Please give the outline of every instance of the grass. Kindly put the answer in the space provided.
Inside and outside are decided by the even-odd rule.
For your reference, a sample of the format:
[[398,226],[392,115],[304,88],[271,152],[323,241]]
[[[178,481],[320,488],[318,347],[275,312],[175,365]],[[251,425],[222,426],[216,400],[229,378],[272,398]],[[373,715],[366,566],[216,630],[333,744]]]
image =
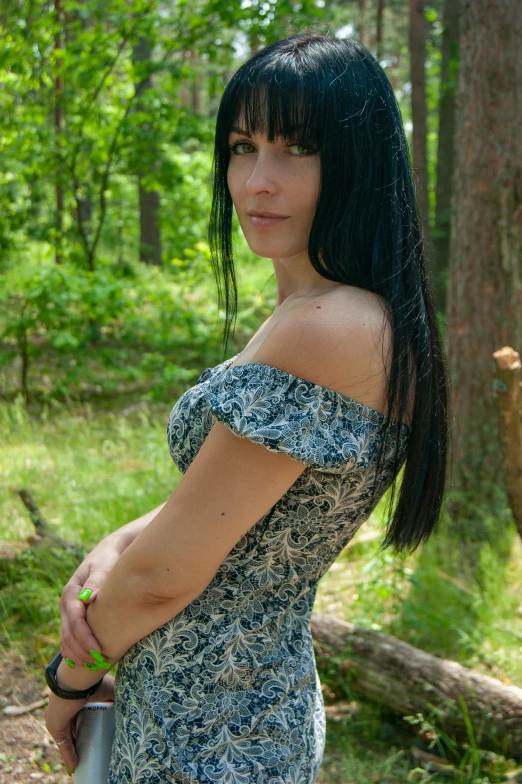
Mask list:
[[[34,528],[14,488],[28,488],[50,526],[64,538],[89,549],[108,533],[165,501],[175,488],[180,475],[169,457],[165,425],[172,402],[139,401],[111,411],[89,405],[51,404],[28,414],[20,399],[0,406],[0,541],[19,542],[34,534]],[[522,579],[522,547],[517,537],[513,537],[510,557],[501,576],[490,582],[488,600],[476,606],[476,621],[471,639],[462,618],[462,594],[477,604],[473,589],[450,576],[432,559],[424,555],[420,572],[418,555],[401,560],[389,553],[375,554],[382,532],[383,499],[357,536],[354,545],[343,551],[319,585],[315,610],[329,612],[354,623],[395,634],[414,644],[427,640],[438,655],[447,655],[439,640],[457,639],[458,661],[504,681],[522,686],[522,607],[519,590]],[[378,706],[359,704],[349,718],[328,719],[326,750],[318,784],[354,784],[370,782],[449,781],[447,773],[424,771],[411,749],[419,745],[411,728]],[[63,585],[75,569],[75,559],[68,553],[37,548],[18,557],[15,571],[0,573],[0,643],[21,654],[30,668],[40,671],[55,651],[59,640],[58,599]],[[471,734],[469,751],[444,749],[459,771],[456,780],[473,784],[507,780],[506,774],[516,763],[479,751]],[[430,595],[444,596],[444,603],[425,602]],[[364,540],[372,531],[377,538]]]

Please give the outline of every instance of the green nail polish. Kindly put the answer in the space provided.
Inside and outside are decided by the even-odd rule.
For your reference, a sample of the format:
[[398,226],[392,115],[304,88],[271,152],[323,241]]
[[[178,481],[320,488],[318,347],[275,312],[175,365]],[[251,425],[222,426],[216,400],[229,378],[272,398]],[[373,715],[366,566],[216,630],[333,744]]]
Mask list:
[[66,771],[69,776],[72,776],[73,772],[74,772],[74,768],[72,767],[66,767]]
[[95,659],[100,662],[104,662],[105,660],[102,654],[101,654],[97,651],[93,649],[93,650],[90,651],[91,656]]
[[87,601],[90,597],[92,593],[92,589],[85,589],[76,597],[82,601]]
[[75,667],[75,663],[73,662],[68,658],[65,659],[65,660],[67,664],[70,668],[74,668]]
[[87,662],[87,663],[84,664],[84,667],[88,669],[94,671],[98,671],[100,668],[100,666],[97,662],[96,664]]
[[112,667],[111,663],[107,661],[105,662],[100,662],[100,667],[105,669],[110,670]]

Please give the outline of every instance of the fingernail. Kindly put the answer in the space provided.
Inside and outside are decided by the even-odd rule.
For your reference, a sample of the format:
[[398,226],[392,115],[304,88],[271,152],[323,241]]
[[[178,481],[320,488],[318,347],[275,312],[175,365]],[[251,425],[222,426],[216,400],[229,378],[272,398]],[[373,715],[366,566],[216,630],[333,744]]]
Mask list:
[[73,662],[68,658],[65,659],[65,660],[67,664],[70,668],[74,668],[75,667],[75,663]]
[[81,592],[80,593],[77,598],[81,600],[82,601],[87,601],[90,597],[92,593],[92,589],[86,589]]
[[90,670],[97,671],[101,668],[100,667],[99,663],[90,663],[88,662],[84,664],[84,667]]
[[72,777],[73,771],[74,773],[74,768],[72,767],[66,767],[66,771],[68,775]]
[[99,668],[111,669],[112,665],[109,661],[104,658],[104,656],[94,649],[90,651],[90,652],[93,657],[97,660],[96,663]]

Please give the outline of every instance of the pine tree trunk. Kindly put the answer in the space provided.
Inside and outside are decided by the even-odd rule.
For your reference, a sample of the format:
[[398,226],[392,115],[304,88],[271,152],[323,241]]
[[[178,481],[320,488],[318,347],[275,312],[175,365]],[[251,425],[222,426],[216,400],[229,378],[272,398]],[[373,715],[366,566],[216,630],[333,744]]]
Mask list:
[[434,228],[432,236],[433,266],[435,273],[435,290],[437,311],[441,313],[446,313],[446,295],[449,266],[451,209],[450,203],[454,162],[455,106],[456,75],[458,68],[459,4],[456,0],[445,0],[444,6],[442,50],[440,77],[439,120],[436,181],[436,202]]
[[[56,61],[57,72],[55,77],[54,96],[55,105],[54,110],[55,147],[56,151],[55,188],[55,260],[57,264],[63,263],[63,223],[64,207],[63,176],[61,152],[62,117],[63,97],[63,79],[60,72],[63,61],[58,54]],[[62,48],[62,26],[63,22],[61,4],[61,0],[55,0],[55,8],[56,30],[54,46],[59,52]]]
[[425,244],[429,256],[430,233],[429,228],[429,211],[427,165],[427,119],[426,96],[425,57],[425,28],[424,5],[423,0],[409,0],[410,15],[409,42],[410,49],[412,137],[413,166],[417,201]]
[[376,19],[376,58],[378,62],[382,59],[383,51],[382,43],[383,41],[383,27],[384,5],[384,0],[377,0]]
[[359,0],[359,42],[369,49],[369,42],[367,39],[367,0]]
[[496,541],[506,506],[498,411],[495,402],[493,386],[495,366],[492,354],[506,344],[519,351],[522,347],[522,133],[522,17],[519,0],[498,0],[493,4],[486,0],[462,0],[460,24],[460,60],[456,110],[455,161],[452,203],[450,270],[447,317],[447,349],[453,396],[452,428],[454,445],[450,511],[452,528],[464,540],[478,542],[488,539],[487,516],[475,514],[473,505],[487,506],[490,516],[496,519],[494,531],[489,532],[489,538]]
[[194,70],[194,74],[192,78],[191,88],[192,104],[192,110],[197,114],[203,114],[204,110],[201,68],[199,53],[196,49],[191,50],[191,58]]
[[[143,168],[138,171],[139,208],[140,220],[140,246],[139,257],[142,262],[158,266],[162,264],[161,249],[160,206],[160,196],[157,191],[146,188],[143,183],[143,179],[147,172],[147,168]],[[150,44],[146,38],[141,37],[133,48],[133,62],[150,61],[152,54]],[[152,77],[148,76],[139,81],[140,97],[152,87]],[[149,123],[145,123],[144,130],[152,135],[152,129]],[[154,154],[154,148],[151,140],[151,148],[147,153],[151,158]],[[139,112],[142,104],[141,97],[137,100],[136,108]],[[148,170],[156,164],[155,160],[151,160]]]

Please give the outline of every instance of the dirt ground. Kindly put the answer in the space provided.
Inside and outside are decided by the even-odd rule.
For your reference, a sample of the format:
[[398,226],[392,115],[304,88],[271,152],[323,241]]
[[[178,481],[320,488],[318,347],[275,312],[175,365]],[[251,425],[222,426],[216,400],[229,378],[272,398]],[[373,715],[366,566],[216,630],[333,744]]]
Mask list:
[[26,706],[41,700],[49,693],[49,689],[31,672],[26,663],[14,653],[0,653],[0,784],[31,784],[36,781],[45,784],[65,784],[73,780],[66,772],[59,751],[45,726],[45,705],[18,716],[5,715],[4,709],[9,706]]

